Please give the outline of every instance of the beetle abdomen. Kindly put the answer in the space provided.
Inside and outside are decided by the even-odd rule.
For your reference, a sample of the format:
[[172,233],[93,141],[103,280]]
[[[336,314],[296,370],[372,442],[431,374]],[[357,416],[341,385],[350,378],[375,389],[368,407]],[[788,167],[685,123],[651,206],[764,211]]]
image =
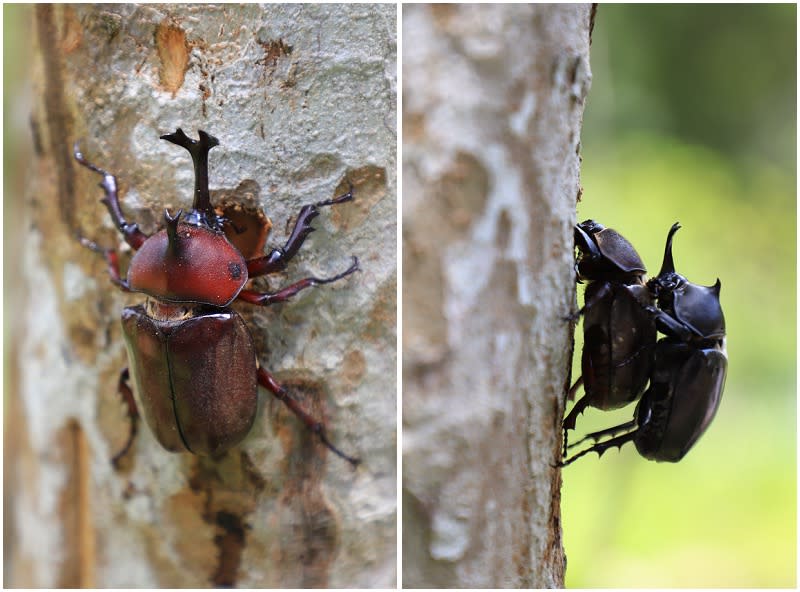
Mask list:
[[122,321],[136,397],[145,419],[161,444],[170,451],[188,450],[196,454],[216,455],[239,443],[252,427],[257,409],[257,386],[255,350],[249,333],[241,317],[233,311],[223,310],[218,313],[207,313],[180,320],[157,320],[147,315],[142,305],[124,309]]
[[675,343],[664,339],[657,345],[652,384],[642,399],[643,411],[639,413],[640,425],[635,443],[641,455],[652,460],[674,462],[681,460],[707,429],[714,417],[719,406],[727,372],[727,358],[723,347],[713,347],[702,349],[694,349],[683,343]]

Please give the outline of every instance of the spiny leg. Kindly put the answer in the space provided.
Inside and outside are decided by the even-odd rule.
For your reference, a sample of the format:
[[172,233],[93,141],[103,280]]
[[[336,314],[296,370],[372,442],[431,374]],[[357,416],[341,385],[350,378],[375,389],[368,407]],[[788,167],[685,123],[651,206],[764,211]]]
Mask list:
[[286,389],[278,383],[270,373],[260,367],[258,369],[258,380],[259,384],[271,392],[274,396],[285,404],[306,426],[310,430],[317,435],[322,443],[334,453],[348,462],[354,467],[361,463],[360,459],[349,456],[333,445],[327,437],[325,429],[322,423],[313,418],[309,413],[305,411],[295,399],[293,399]]
[[118,385],[118,392],[121,396],[127,407],[127,414],[130,421],[130,426],[127,440],[123,448],[113,456],[111,460],[114,467],[117,468],[122,457],[125,456],[131,447],[138,430],[138,422],[139,416],[133,393],[128,383],[129,377],[129,368],[124,368],[120,375]]
[[320,214],[318,208],[335,205],[353,200],[353,187],[350,183],[348,192],[332,199],[322,201],[302,207],[289,238],[283,247],[273,249],[268,255],[247,261],[249,278],[281,271],[286,268],[287,264],[297,253],[302,246],[308,235],[315,230],[311,225],[311,221]]
[[86,160],[80,150],[79,143],[75,142],[73,152],[76,161],[83,166],[101,175],[104,179],[99,185],[105,190],[105,196],[101,201],[107,208],[114,224],[121,233],[126,241],[134,250],[138,250],[149,236],[140,231],[136,223],[129,223],[125,220],[120,207],[116,177]]
[[[586,394],[575,403],[570,412],[564,419],[562,424],[563,434],[563,454],[566,455],[566,451],[568,447],[568,431],[575,428],[577,418],[589,405],[591,401],[591,396]],[[569,390],[571,391],[577,387],[582,380],[582,378],[575,382],[577,383]]]
[[597,443],[602,437],[609,436],[614,436],[614,435],[622,432],[626,432],[637,427],[637,423],[635,419],[623,424],[602,430],[587,434],[580,440],[570,445],[569,448],[576,447],[588,440],[592,440]]
[[332,277],[325,278],[309,277],[298,281],[274,293],[262,293],[251,290],[242,290],[236,298],[249,303],[264,306],[285,301],[304,289],[314,286],[331,283],[343,278],[351,274],[360,269],[358,259],[353,256],[353,262],[349,268],[343,272]]
[[589,453],[595,451],[600,457],[607,450],[612,447],[617,447],[619,448],[626,443],[633,440],[636,434],[636,430],[611,439],[607,441],[598,443],[568,459],[559,462],[556,466],[564,467],[570,464],[576,460]]

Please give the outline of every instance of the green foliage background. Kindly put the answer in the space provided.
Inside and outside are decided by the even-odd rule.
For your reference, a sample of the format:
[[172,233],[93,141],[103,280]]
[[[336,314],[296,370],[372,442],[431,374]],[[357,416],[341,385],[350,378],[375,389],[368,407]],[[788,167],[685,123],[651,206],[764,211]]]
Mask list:
[[[728,335],[729,372],[721,406],[713,425],[679,464],[648,462],[630,445],[609,451],[599,460],[593,453],[564,470],[562,515],[569,587],[796,587],[796,447],[796,159],[796,5],[599,5],[591,53],[593,82],[586,107],[583,134],[582,200],[578,207],[578,220],[592,218],[621,232],[634,244],[653,275],[660,268],[667,231],[675,220],[683,224],[674,241],[675,267],[691,281],[710,286],[719,276]],[[581,434],[628,421],[634,406],[613,413],[588,410],[579,420],[574,442]],[[576,334],[576,352],[582,346],[580,325]],[[573,376],[580,376],[578,354]]]

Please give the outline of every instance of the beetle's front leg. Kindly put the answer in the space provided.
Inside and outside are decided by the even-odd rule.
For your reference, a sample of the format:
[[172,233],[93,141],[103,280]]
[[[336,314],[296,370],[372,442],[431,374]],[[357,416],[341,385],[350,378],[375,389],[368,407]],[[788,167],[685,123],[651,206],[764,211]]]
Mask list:
[[123,235],[126,241],[134,250],[138,250],[149,236],[140,231],[137,224],[127,222],[122,213],[119,201],[116,177],[86,160],[80,151],[79,143],[75,142],[73,152],[76,161],[83,166],[101,175],[104,179],[99,185],[104,189],[105,195],[101,201],[107,208],[114,224]]
[[686,343],[692,342],[694,336],[693,332],[684,324],[674,318],[669,314],[653,306],[646,306],[646,310],[652,314],[657,328],[663,333],[668,336],[674,337]]
[[574,404],[569,414],[564,419],[562,425],[565,435],[565,443],[566,441],[566,434],[567,430],[575,429],[576,421],[578,416],[585,411],[585,410],[590,404],[592,400],[591,395],[586,394]]
[[119,261],[117,252],[111,249],[106,249],[101,247],[92,241],[83,237],[79,237],[81,244],[93,251],[102,255],[106,261],[107,265],[107,269],[112,282],[123,290],[127,292],[131,291],[130,287],[127,280],[121,278],[119,267]]
[[128,384],[129,376],[129,369],[125,368],[121,372],[118,383],[118,392],[121,396],[127,407],[127,413],[130,423],[128,438],[123,448],[112,457],[111,461],[114,467],[117,468],[122,457],[125,456],[131,447],[138,430],[138,424],[139,416],[137,406],[130,385]]
[[311,221],[320,214],[318,208],[342,203],[353,200],[353,187],[350,183],[348,192],[335,198],[303,206],[301,209],[294,227],[287,241],[283,247],[275,248],[268,255],[247,261],[249,278],[282,271],[299,250],[307,237],[314,229],[311,225]]
[[236,298],[249,303],[264,306],[285,301],[304,289],[314,286],[331,283],[343,278],[351,274],[360,269],[358,259],[353,256],[353,262],[349,268],[343,272],[332,277],[326,278],[308,277],[285,287],[278,291],[273,293],[262,293],[251,290],[242,290]]
[[304,410],[296,400],[292,398],[286,389],[278,383],[270,373],[259,366],[257,373],[259,384],[271,392],[274,396],[285,404],[306,426],[310,430],[317,435],[325,446],[337,455],[347,461],[354,467],[361,463],[360,459],[349,456],[334,446],[327,437],[325,429],[322,423],[317,420]]
[[586,310],[590,309],[609,295],[615,287],[609,282],[603,282],[599,287],[587,296],[584,296],[585,300],[584,305],[576,312],[571,312],[562,319],[569,322],[575,321],[585,314]]

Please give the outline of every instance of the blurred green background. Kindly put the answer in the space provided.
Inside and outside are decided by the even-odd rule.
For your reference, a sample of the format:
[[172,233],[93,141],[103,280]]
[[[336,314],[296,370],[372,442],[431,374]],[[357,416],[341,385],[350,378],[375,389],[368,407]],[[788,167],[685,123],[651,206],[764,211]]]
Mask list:
[[[675,267],[692,282],[709,285],[720,277],[728,337],[729,372],[721,407],[709,430],[679,464],[643,460],[632,445],[581,459],[563,471],[562,509],[568,587],[796,587],[796,450],[796,161],[796,5],[607,5],[598,9],[591,52],[593,80],[585,110],[582,140],[582,201],[578,207],[578,220],[593,218],[621,232],[634,244],[653,275],[660,268],[667,231],[675,220],[683,224],[674,241]],[[582,434],[629,420],[634,406],[615,412],[588,411],[579,419],[574,442]],[[576,334],[576,349],[582,347],[580,327]],[[578,354],[572,376],[580,376]]]

